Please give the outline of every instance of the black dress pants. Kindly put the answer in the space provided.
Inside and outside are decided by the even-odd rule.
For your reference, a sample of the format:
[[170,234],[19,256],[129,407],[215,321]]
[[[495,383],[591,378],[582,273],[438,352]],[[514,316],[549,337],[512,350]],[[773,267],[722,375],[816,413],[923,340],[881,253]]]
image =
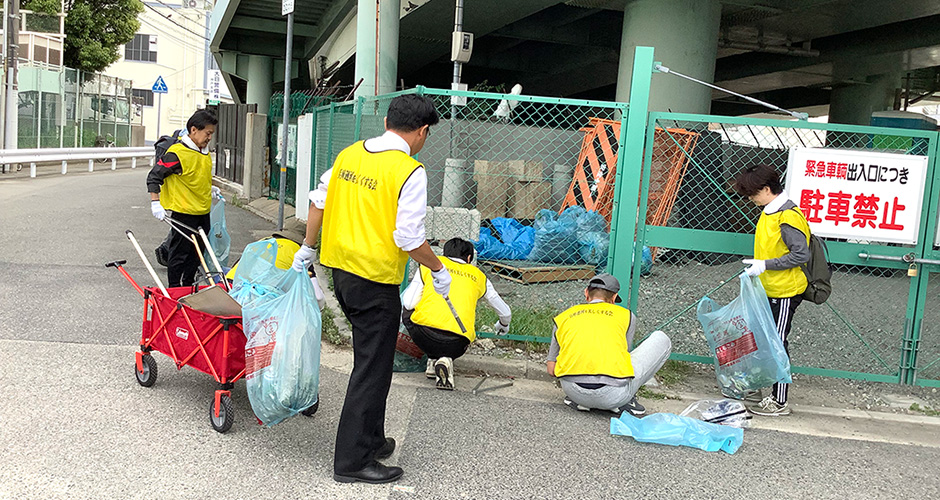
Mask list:
[[[175,230],[171,229],[167,260],[167,269],[168,287],[192,286],[195,281],[195,277],[201,266],[197,251],[192,241]],[[201,227],[208,235],[210,228],[210,214],[194,215],[174,212],[168,217],[185,225],[197,230]],[[196,238],[200,245],[200,251],[204,251],[204,246],[199,235],[195,233]],[[177,227],[188,236],[192,232],[177,224]]]
[[404,310],[402,316],[403,324],[410,334],[414,343],[426,353],[430,359],[445,357],[456,359],[463,355],[466,351],[470,342],[468,338],[458,334],[440,329],[417,324],[411,320],[413,310]]
[[334,472],[340,474],[356,472],[372,462],[375,451],[385,444],[385,418],[388,393],[391,385],[393,362],[401,311],[401,304],[398,286],[373,282],[339,269],[333,269],[333,281],[337,299],[344,314],[351,324],[354,362],[338,427],[334,458]]

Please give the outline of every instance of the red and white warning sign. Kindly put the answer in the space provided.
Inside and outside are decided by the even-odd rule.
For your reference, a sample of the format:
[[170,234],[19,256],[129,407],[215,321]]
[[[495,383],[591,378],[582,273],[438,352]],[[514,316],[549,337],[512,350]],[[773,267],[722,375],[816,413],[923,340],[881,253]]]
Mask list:
[[794,148],[790,150],[786,183],[787,194],[801,209],[811,226],[812,231],[819,236],[856,240],[912,244],[916,242],[920,226],[922,204],[928,161],[926,156],[881,153],[856,150],[844,150],[820,148]]

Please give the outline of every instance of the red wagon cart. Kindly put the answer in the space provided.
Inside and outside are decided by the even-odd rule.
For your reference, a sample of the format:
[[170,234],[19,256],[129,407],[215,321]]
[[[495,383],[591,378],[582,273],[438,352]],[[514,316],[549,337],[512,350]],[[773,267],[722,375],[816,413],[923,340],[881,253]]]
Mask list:
[[[170,357],[178,370],[185,366],[189,366],[201,372],[212,375],[219,384],[209,410],[211,426],[218,432],[225,432],[231,428],[235,416],[230,392],[235,382],[245,375],[245,337],[240,316],[218,316],[197,310],[182,303],[178,300],[193,293],[194,287],[167,288],[168,297],[158,288],[139,286],[122,266],[127,262],[122,260],[106,264],[106,267],[115,267],[142,296],[144,302],[140,350],[136,352],[135,374],[138,383],[145,387],[153,386],[157,378],[157,364],[150,352],[158,351]],[[312,414],[315,408],[310,408],[304,414]]]

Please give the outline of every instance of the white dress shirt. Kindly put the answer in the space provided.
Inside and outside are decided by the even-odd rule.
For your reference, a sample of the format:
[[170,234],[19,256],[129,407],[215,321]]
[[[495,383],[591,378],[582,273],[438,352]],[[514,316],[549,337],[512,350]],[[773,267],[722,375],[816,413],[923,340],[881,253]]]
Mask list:
[[774,213],[780,210],[781,208],[789,199],[785,193],[780,193],[770,202],[763,209],[764,213],[769,215]]
[[[407,252],[417,248],[426,242],[426,236],[424,223],[427,206],[427,177],[424,167],[415,170],[402,187],[398,202],[398,209],[396,217],[396,228],[393,234],[394,241],[398,247]],[[383,135],[365,140],[364,145],[366,150],[375,153],[392,150],[398,150],[410,155],[410,145],[400,136],[391,131],[386,131]],[[332,167],[320,177],[320,182],[317,188],[309,193],[309,199],[317,208],[324,209],[327,197],[329,181],[332,175]]]

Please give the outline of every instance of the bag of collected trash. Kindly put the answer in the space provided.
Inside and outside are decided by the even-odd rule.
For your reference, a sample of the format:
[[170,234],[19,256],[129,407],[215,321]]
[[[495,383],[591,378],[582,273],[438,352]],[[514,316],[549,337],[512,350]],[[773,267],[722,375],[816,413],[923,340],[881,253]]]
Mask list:
[[[210,227],[207,234],[212,250],[215,254],[216,258],[222,266],[228,266],[228,262],[231,244],[231,238],[226,228],[225,217],[225,200],[213,197],[210,213]],[[206,263],[211,263],[212,261],[207,251],[205,257]]]
[[512,218],[492,218],[491,223],[498,236],[493,234],[490,228],[480,228],[480,239],[474,243],[478,258],[485,260],[514,260],[525,259],[533,249],[535,229],[524,225]]
[[706,339],[713,354],[718,384],[724,395],[743,399],[748,392],[771,386],[777,382],[791,383],[790,362],[777,331],[767,297],[759,278],[740,274],[740,295],[724,307],[719,307],[717,303],[708,297],[703,297],[697,306],[697,316],[704,330]]
[[286,271],[279,268],[275,265],[278,247],[273,238],[252,243],[246,246],[239,261],[232,278],[233,285],[229,293],[244,308],[254,300],[266,295],[277,292],[279,282],[286,276]]
[[652,259],[652,253],[649,247],[644,245],[642,249],[642,258],[640,272],[641,276],[649,275],[651,272],[653,262]]
[[414,342],[411,336],[404,325],[400,325],[396,344],[396,348],[393,365],[393,372],[402,372],[415,373],[425,371],[428,357]]
[[743,402],[729,399],[719,399],[717,400],[700,400],[691,404],[684,410],[680,414],[680,416],[686,416],[698,419],[706,422],[740,428],[749,428],[751,416],[747,410]]
[[733,455],[743,443],[743,429],[704,422],[693,418],[666,413],[655,413],[640,419],[625,411],[620,417],[611,419],[610,431],[612,435],[632,436],[636,441],[697,448],[708,452],[723,451]]
[[533,226],[535,230],[534,245],[528,259],[540,262],[545,262],[561,264],[573,264],[581,261],[581,245],[578,240],[578,222],[579,208],[583,211],[582,207],[570,207],[559,215],[553,211],[545,209],[540,210],[537,214]]
[[321,324],[320,310],[317,305],[312,284],[305,273],[288,270],[277,285],[277,292],[267,294],[243,308],[243,328],[248,338],[245,348],[245,380],[250,403],[257,418],[266,426],[274,425],[314,405],[318,400]]

